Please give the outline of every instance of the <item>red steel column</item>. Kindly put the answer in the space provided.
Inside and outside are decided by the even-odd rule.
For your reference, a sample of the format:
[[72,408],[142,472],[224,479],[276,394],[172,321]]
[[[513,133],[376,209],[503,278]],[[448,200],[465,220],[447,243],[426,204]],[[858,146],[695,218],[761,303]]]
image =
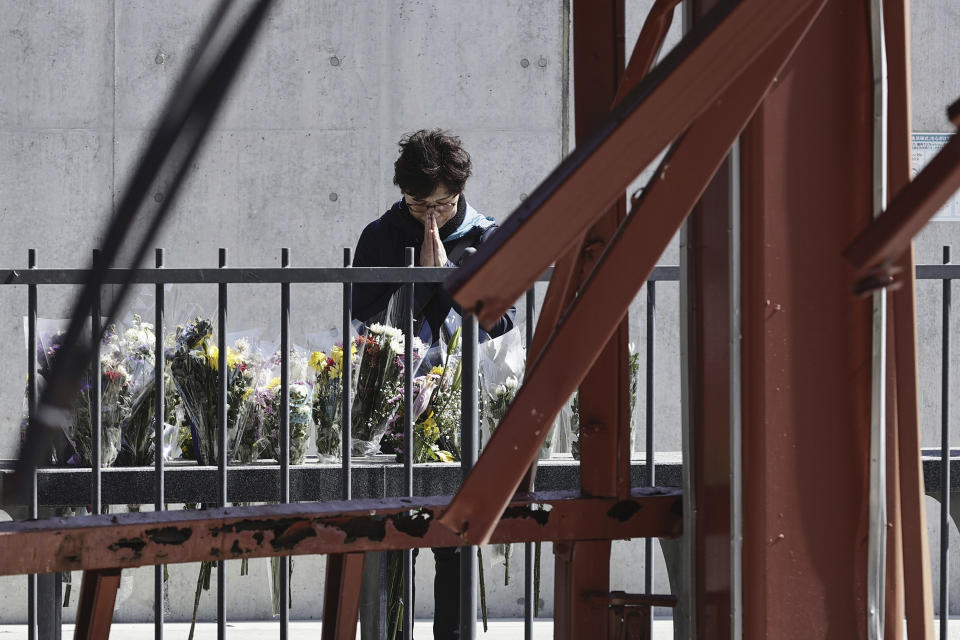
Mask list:
[[[600,358],[580,386],[581,489],[585,495],[612,496],[629,489],[629,413],[627,356],[628,324],[624,321],[604,348]],[[623,0],[596,2],[577,0],[573,3],[573,53],[575,124],[576,140],[583,141],[607,114],[616,96],[625,61]],[[597,606],[582,596],[587,592],[609,592],[610,541],[590,541],[558,546],[555,555],[555,638],[606,638],[609,618],[605,607]],[[582,283],[625,215],[625,198],[621,197],[616,205],[587,233],[574,277],[577,288]]]
[[851,294],[855,275],[842,256],[844,248],[872,218],[872,94],[868,2],[829,1],[742,138],[743,304],[743,472],[744,502],[743,585],[744,638],[865,638],[871,360],[871,301]]
[[[693,524],[693,601],[697,639],[729,639],[731,606],[730,569],[730,284],[729,276],[730,244],[728,232],[730,220],[730,162],[728,158],[720,167],[687,221],[687,271],[690,284],[687,313],[691,314],[688,334],[690,377],[690,423],[692,447],[692,499],[696,514]],[[688,10],[694,23],[717,4],[719,0],[694,0]]]

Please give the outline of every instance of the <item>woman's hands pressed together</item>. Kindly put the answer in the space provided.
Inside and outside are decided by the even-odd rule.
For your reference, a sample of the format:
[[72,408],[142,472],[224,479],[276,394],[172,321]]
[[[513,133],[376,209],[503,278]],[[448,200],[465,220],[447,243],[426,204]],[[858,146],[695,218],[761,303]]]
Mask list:
[[440,267],[446,266],[447,262],[447,255],[441,239],[435,213],[431,210],[426,213],[423,218],[424,232],[424,236],[421,248],[419,265],[431,267],[435,266]]

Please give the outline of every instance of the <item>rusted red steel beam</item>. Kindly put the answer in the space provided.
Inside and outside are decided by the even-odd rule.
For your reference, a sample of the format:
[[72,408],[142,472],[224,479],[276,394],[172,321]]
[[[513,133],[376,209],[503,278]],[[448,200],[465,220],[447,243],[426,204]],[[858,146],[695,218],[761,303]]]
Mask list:
[[[577,93],[586,83],[583,78],[607,77],[608,73],[613,81],[611,85],[616,94],[611,108],[615,108],[647,76],[664,41],[672,19],[673,10],[680,0],[657,0],[646,18],[626,69],[620,70],[622,55],[619,43],[623,37],[622,28],[617,33],[601,34],[610,36],[604,41],[616,54],[611,60],[609,55],[602,65],[608,72],[602,74],[585,64],[579,75],[575,72]],[[541,307],[537,327],[527,353],[529,366],[536,359],[563,313],[575,296],[576,290],[584,281],[600,252],[602,245],[595,245],[592,240],[585,242],[587,235],[579,238],[557,261]],[[577,102],[576,132],[580,139],[585,139],[605,114],[583,108],[584,99],[576,98]],[[625,201],[621,198],[590,232],[619,224],[625,212]],[[521,489],[533,490],[536,460],[520,484]],[[574,54],[583,53],[586,47],[575,42]],[[609,90],[597,92],[594,97],[600,102]],[[627,491],[630,485],[626,482],[621,481],[621,490]]]
[[[436,521],[448,506],[449,496],[266,505],[193,511],[165,511],[0,523],[0,576],[86,569],[116,568],[267,556],[347,553],[458,545],[460,539]],[[681,497],[678,489],[635,489],[629,499],[581,497],[577,491],[534,493],[514,500],[501,518],[490,540],[501,543],[541,540],[620,539],[635,537],[673,537],[681,534]]]
[[[619,105],[629,93],[635,89],[648,74],[664,41],[672,19],[673,10],[680,0],[656,0],[644,23],[629,62],[623,72],[612,107]],[[543,347],[560,317],[572,298],[577,274],[582,274],[578,256],[583,250],[583,235],[557,260],[542,306],[534,339],[528,349],[528,362],[532,363]]]
[[575,243],[594,222],[614,203],[637,175],[735,80],[782,32],[784,27],[820,0],[744,0],[738,3],[727,2],[704,19],[602,123],[588,141],[578,146],[505,222],[500,230],[446,282],[459,304],[477,314],[481,325],[491,326],[549,265]]
[[[849,246],[844,254],[859,273],[864,275],[873,269],[892,264],[908,247],[914,237],[960,187],[960,136],[953,136],[920,173],[897,193],[883,214],[871,221]],[[901,274],[904,279],[912,276],[912,274]]]
[[[579,238],[557,261],[540,309],[540,314],[531,344],[527,347],[527,364],[531,367],[571,301],[593,267],[602,248],[591,240],[585,243],[586,235]],[[674,8],[681,0],[657,0],[644,22],[629,62],[619,77],[612,108],[616,107],[647,76],[669,30]],[[576,131],[584,140],[603,116],[592,110],[584,114],[578,105],[577,112]],[[588,235],[598,227],[602,229],[621,222],[627,202],[618,200]],[[623,33],[612,33],[607,40],[618,53],[616,60],[607,60],[602,66],[612,68],[615,81],[623,54],[619,46]],[[532,491],[537,463],[535,459],[529,470],[520,483],[521,490]],[[594,77],[597,72],[587,66],[577,77]],[[620,481],[620,491],[629,491],[629,476]],[[584,49],[584,45],[575,43],[574,54]],[[585,84],[581,80],[576,83],[577,90]],[[601,92],[596,97],[601,100],[605,94]],[[577,100],[582,107],[583,100]]]
[[322,640],[355,640],[359,612],[362,576],[365,553],[330,554],[326,560],[322,635]]
[[[907,636],[912,640],[933,638],[933,603],[928,534],[925,507],[925,492],[921,465],[918,409],[915,280],[911,277],[903,277],[901,287],[890,294],[894,347],[890,351],[895,368],[897,463],[896,472],[901,541],[899,571],[894,566],[894,576],[901,579],[894,606],[888,601],[887,608],[899,609],[885,627],[900,631],[899,614],[904,613],[907,620]],[[884,12],[888,67],[888,186],[891,193],[900,192],[910,181],[910,138],[911,128],[910,91],[909,0],[884,0]],[[903,274],[914,274],[914,251],[911,243],[895,264]]]
[[681,0],[656,0],[647,15],[628,63],[624,70],[616,96],[614,100],[614,105],[618,104],[647,76],[655,61],[658,53],[661,49],[672,21],[675,8],[680,4]]
[[651,182],[637,209],[628,217],[575,302],[551,338],[472,471],[440,520],[472,544],[483,544],[538,451],[557,412],[585,375],[584,370],[569,366],[570,361],[589,368],[598,356],[593,342],[584,340],[584,336],[592,336],[605,343],[654,267],[658,259],[715,172],[730,147],[823,4],[822,0],[801,13],[782,32],[784,37],[750,65],[683,137],[664,161],[660,171]]
[[[915,282],[914,278],[903,278],[901,287],[890,294],[895,325],[893,355],[896,362],[898,469],[901,522],[904,607],[907,623],[907,638],[931,640],[934,636],[933,621],[933,601],[929,543],[925,505],[926,496],[922,469],[918,412]],[[914,252],[912,243],[896,263],[906,273],[914,273]]]
[[[629,417],[627,345],[628,325],[622,320],[608,341],[592,345],[602,353],[579,386],[579,408],[580,484],[583,495],[618,496],[618,481],[624,481],[629,492]],[[624,0],[574,0],[572,10],[575,133],[577,145],[581,144],[604,119],[615,101],[624,71],[625,17]],[[554,553],[555,575],[570,576],[568,580],[554,580],[554,608],[567,614],[554,616],[554,639],[561,640],[607,636],[610,617],[606,608],[595,606],[582,596],[589,591],[609,591],[611,541],[571,542],[572,553]],[[614,203],[589,229],[580,243],[574,275],[575,289],[580,288],[626,215],[625,197],[622,192]],[[570,286],[565,302],[568,307],[575,294]],[[625,440],[626,450],[620,446]]]
[[873,112],[869,4],[829,0],[741,138],[743,258],[743,597],[743,638],[795,639],[866,638],[868,507],[872,332],[872,301],[851,295],[854,271],[842,256],[849,238],[868,223],[873,213]]
[[117,568],[108,568],[84,571],[78,604],[74,639],[79,640],[105,640],[109,637],[117,591],[120,583],[121,570]]
[[[688,512],[697,513],[691,524],[692,584],[687,585],[695,614],[686,627],[700,640],[725,640],[730,637],[731,599],[731,454],[730,440],[731,284],[730,275],[731,253],[731,165],[729,155],[721,165],[688,218],[685,229],[684,269],[687,275],[685,305],[681,312],[689,319],[686,323],[687,405],[689,443],[687,462],[689,467]],[[718,4],[718,0],[690,0],[686,9],[694,25]]]

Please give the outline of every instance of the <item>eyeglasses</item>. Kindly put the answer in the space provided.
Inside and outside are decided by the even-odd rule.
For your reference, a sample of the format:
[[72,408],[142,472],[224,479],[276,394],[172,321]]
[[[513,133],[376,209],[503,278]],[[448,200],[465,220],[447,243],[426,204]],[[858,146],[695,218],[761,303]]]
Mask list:
[[457,194],[452,201],[444,202],[435,202],[411,201],[405,195],[404,199],[409,209],[418,213],[422,213],[432,209],[441,213],[445,213],[451,210],[457,206],[460,194]]

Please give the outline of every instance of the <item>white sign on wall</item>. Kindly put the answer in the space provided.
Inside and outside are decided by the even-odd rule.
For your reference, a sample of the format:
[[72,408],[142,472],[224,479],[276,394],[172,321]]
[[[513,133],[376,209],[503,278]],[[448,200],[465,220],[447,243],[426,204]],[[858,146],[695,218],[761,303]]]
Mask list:
[[[913,177],[944,147],[953,134],[939,133],[913,133],[912,137],[911,152],[911,173]],[[960,222],[960,193],[955,193],[931,220],[935,221],[949,221]]]

